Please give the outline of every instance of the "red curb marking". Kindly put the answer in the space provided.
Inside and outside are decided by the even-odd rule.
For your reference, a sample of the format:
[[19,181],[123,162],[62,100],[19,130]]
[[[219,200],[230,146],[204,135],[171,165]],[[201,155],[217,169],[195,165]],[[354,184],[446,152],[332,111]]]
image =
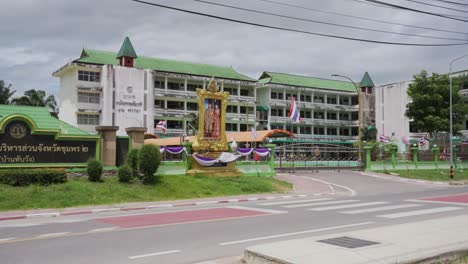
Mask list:
[[468,203],[468,194],[462,194],[464,195],[460,195],[444,196],[438,197],[422,198],[421,200],[435,201],[444,202],[463,203]]
[[22,215],[24,216],[18,216],[2,217],[1,216],[0,221],[5,220],[14,220],[21,219],[25,219],[27,218],[26,215]]
[[91,211],[80,211],[76,212],[69,212],[61,213],[60,215],[64,216],[75,215],[87,214],[91,214],[93,212]]
[[96,219],[96,221],[112,224],[120,227],[127,228],[149,226],[153,226],[182,223],[212,220],[218,220],[251,216],[269,215],[269,213],[241,209],[225,208],[216,208],[214,209],[208,209],[172,212],[150,214],[133,216],[113,217]]

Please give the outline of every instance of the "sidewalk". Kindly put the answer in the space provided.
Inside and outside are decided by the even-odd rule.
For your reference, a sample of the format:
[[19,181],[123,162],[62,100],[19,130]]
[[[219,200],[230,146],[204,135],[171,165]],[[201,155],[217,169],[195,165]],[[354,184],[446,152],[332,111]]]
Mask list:
[[[243,260],[248,264],[261,264],[291,263],[298,264],[321,263],[347,263],[351,264],[390,263],[413,263],[413,261],[428,259],[440,255],[453,252],[462,252],[467,253],[468,247],[468,215],[463,215],[432,220],[361,230],[285,241],[255,246],[246,249]],[[323,243],[318,240],[346,237],[373,242],[377,244],[355,248],[349,248]],[[354,241],[354,247],[364,241]],[[454,254],[448,254],[447,257]]]
[[237,203],[262,200],[271,200],[286,199],[302,197],[307,197],[329,195],[333,195],[327,185],[319,182],[308,181],[303,183],[304,179],[299,176],[282,174],[277,178],[290,182],[295,186],[301,186],[286,194],[259,194],[204,198],[183,200],[171,201],[145,202],[124,203],[120,204],[89,206],[54,209],[42,209],[24,210],[6,211],[0,212],[0,221],[41,217],[54,217],[70,215],[93,214],[114,211],[125,211],[148,210],[159,208],[176,207],[193,206],[211,204]]

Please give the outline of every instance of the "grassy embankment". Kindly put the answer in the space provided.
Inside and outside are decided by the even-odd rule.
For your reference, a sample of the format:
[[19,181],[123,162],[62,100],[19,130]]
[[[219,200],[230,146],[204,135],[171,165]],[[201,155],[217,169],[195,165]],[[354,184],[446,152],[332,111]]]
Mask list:
[[417,179],[427,180],[432,181],[447,181],[456,180],[454,181],[463,180],[468,180],[468,170],[455,170],[455,174],[453,179],[450,178],[450,171],[447,169],[442,170],[440,169],[421,169],[419,170],[392,170],[378,171],[380,172],[389,174],[390,173],[394,173],[406,178]]
[[144,185],[137,182],[129,184],[119,183],[116,177],[107,177],[100,183],[89,182],[86,178],[72,179],[63,184],[44,186],[33,185],[25,187],[14,187],[0,184],[0,210],[30,209],[37,208],[61,208],[77,206],[110,204],[130,202],[157,201],[223,196],[262,193],[279,193],[286,192],[292,188],[291,184],[269,177],[202,177],[180,176],[162,176],[160,182],[155,185]]

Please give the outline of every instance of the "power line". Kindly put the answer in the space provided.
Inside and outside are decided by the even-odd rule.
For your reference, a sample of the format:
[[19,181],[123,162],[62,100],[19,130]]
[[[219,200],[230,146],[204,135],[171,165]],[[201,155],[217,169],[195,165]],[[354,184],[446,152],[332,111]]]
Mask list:
[[412,25],[393,22],[381,20],[362,17],[335,12],[325,11],[317,9],[302,6],[291,4],[276,1],[270,0],[256,0],[258,1],[270,3],[278,5],[291,7],[301,9],[307,10],[320,13],[330,14],[338,16],[347,17],[362,20],[375,22],[393,25],[403,26],[408,27],[422,29],[435,31],[442,32],[453,33],[466,35],[468,32],[464,32],[432,28]]
[[320,36],[341,39],[380,44],[407,46],[432,47],[439,47],[456,46],[467,45],[468,42],[456,43],[433,44],[415,43],[390,42],[367,39],[348,37],[336,35],[326,34],[301,30],[282,27],[268,25],[240,20],[224,17],[193,11],[160,4],[138,0],[129,0],[131,1],[143,4],[155,6],[163,8],[177,11],[191,14],[206,17],[208,17],[220,20],[228,21],[241,24],[249,25],[259,27],[291,32]]
[[355,29],[374,32],[392,34],[408,36],[413,37],[427,38],[434,39],[453,40],[460,41],[466,41],[466,39],[461,39],[441,37],[437,37],[421,35],[413,34],[382,30],[366,28],[335,23],[325,22],[321,21],[302,18],[279,14],[268,12],[251,9],[239,7],[218,3],[213,2],[204,0],[194,0],[195,2],[199,2],[211,5],[219,6],[248,12],[267,15],[295,20],[308,22],[326,25],[340,27]]
[[466,3],[462,3],[450,1],[444,0],[432,0],[435,1],[446,3],[448,3],[453,5],[457,5],[468,6],[468,4]]
[[417,3],[418,4],[430,6],[439,8],[449,10],[465,13],[468,13],[468,11],[464,10],[461,10],[454,8],[447,7],[439,5],[432,4],[426,3],[420,1],[412,0],[407,0],[405,1]]
[[436,16],[449,19],[465,22],[468,22],[468,20],[463,19],[448,15],[435,13],[410,8],[398,5],[396,5],[380,1],[376,0],[363,0],[365,1],[373,3],[380,4],[384,6],[389,6],[404,10],[420,13],[429,15]]
[[408,27],[428,30],[440,32],[453,33],[466,35],[468,32],[453,31],[451,30],[433,28],[406,24],[399,23],[381,20],[362,17],[335,12],[327,11],[296,5],[286,3],[270,0],[256,0],[258,1],[270,3],[278,5],[291,7],[321,13],[330,14],[338,16],[347,17],[362,20],[375,22],[393,25],[403,26]]

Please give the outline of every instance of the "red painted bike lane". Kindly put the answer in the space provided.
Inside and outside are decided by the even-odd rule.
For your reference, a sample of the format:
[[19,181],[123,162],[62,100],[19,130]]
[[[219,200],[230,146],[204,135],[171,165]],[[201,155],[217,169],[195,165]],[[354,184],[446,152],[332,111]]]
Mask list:
[[441,202],[460,203],[464,203],[468,204],[468,194],[464,194],[460,195],[442,196],[436,197],[432,197],[419,199],[419,200],[430,201]]
[[175,224],[204,221],[229,219],[236,218],[270,215],[271,213],[257,211],[244,209],[226,208],[216,208],[212,209],[205,209],[171,212],[165,212],[150,214],[137,215],[102,218],[96,219],[96,221],[107,223],[123,228],[127,228],[164,225]]

